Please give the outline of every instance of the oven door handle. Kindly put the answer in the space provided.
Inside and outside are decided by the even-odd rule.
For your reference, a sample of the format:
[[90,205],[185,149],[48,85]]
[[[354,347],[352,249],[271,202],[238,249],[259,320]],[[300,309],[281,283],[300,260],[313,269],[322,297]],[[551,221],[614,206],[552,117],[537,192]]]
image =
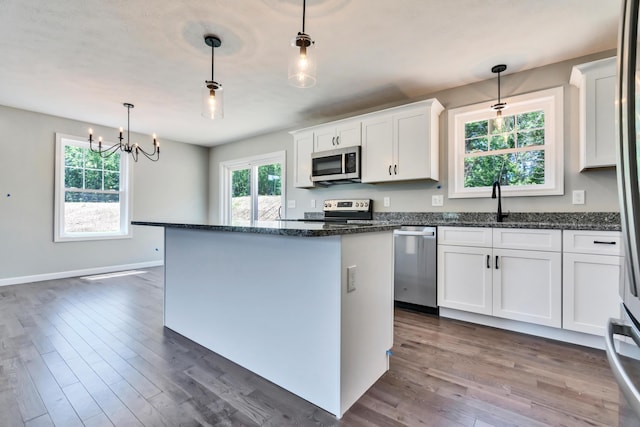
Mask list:
[[640,416],[640,393],[631,380],[624,368],[620,359],[620,357],[615,348],[613,335],[616,334],[629,337],[635,340],[634,334],[632,328],[619,320],[611,318],[607,326],[607,332],[605,336],[606,354],[615,379],[619,386],[628,403],[637,415]]

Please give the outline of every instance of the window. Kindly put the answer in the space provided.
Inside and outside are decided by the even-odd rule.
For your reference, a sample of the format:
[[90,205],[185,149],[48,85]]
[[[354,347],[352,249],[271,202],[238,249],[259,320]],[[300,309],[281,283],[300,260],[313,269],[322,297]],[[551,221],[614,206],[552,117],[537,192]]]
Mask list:
[[285,176],[285,151],[221,163],[221,218],[224,224],[243,225],[250,225],[257,221],[265,221],[276,220],[281,217],[284,202]]
[[65,241],[108,239],[130,237],[130,204],[128,156],[122,156],[117,152],[104,159],[98,154],[90,151],[88,142],[84,138],[56,134],[55,195],[55,225],[54,240],[58,242]]
[[564,191],[563,180],[563,88],[555,88],[510,98],[501,119],[496,118],[496,112],[489,107],[490,102],[453,109],[449,112],[449,198],[490,197],[492,184],[496,181],[500,182],[503,196],[563,195]]

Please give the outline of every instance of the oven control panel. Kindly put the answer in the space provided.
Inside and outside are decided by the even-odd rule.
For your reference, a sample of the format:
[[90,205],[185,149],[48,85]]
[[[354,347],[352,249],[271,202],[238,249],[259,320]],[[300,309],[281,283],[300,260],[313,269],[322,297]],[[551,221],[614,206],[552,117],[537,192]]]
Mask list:
[[324,201],[323,210],[325,212],[366,212],[371,211],[372,207],[372,199],[331,199]]

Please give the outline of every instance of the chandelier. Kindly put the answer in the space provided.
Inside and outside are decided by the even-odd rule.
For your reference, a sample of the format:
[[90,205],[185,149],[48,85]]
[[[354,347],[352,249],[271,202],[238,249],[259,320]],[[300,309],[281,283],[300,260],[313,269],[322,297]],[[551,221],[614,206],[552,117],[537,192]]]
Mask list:
[[89,128],[89,135],[90,151],[97,153],[103,158],[109,157],[118,151],[122,151],[130,154],[137,163],[140,152],[149,159],[154,162],[159,160],[160,149],[155,134],[153,134],[153,152],[147,152],[136,143],[130,143],[130,109],[134,108],[134,105],[129,103],[122,104],[127,108],[127,140],[125,144],[123,141],[123,128],[119,128],[119,143],[113,145],[105,148],[102,142],[102,137],[99,137],[97,143],[97,150],[94,146],[95,142],[93,138],[93,130]]

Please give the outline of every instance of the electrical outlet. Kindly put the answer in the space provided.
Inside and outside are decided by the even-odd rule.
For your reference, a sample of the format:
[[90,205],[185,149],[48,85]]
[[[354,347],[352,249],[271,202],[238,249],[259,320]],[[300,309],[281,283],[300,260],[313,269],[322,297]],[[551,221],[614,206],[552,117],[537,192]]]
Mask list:
[[432,195],[432,206],[443,206],[443,195]]
[[384,207],[389,207],[390,205],[390,198],[388,197],[384,197],[383,201]]
[[347,293],[352,292],[356,290],[356,265],[347,267]]
[[585,204],[585,190],[574,190],[572,194],[572,204],[577,205],[581,205]]
[[316,208],[316,200],[314,199],[312,199],[310,203],[311,208]]
[[287,208],[292,209],[296,208],[296,201],[294,200],[289,200],[287,203]]

